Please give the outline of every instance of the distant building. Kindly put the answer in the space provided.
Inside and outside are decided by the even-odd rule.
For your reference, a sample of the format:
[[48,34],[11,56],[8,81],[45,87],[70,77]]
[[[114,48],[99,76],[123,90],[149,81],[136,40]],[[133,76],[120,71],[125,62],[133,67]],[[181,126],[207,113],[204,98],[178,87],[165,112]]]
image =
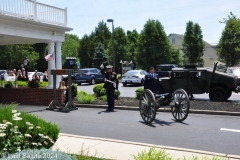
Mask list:
[[[204,61],[204,67],[213,67],[214,62],[218,62],[219,65],[221,63],[218,61],[218,57],[216,53],[217,53],[216,48],[216,47],[211,45],[208,43],[204,41],[205,45],[204,54],[202,57],[202,58]],[[171,45],[176,49],[178,49],[182,48],[183,39],[184,37],[183,35],[175,34],[170,34],[168,37]],[[180,55],[183,56],[183,52],[184,51],[180,50]]]

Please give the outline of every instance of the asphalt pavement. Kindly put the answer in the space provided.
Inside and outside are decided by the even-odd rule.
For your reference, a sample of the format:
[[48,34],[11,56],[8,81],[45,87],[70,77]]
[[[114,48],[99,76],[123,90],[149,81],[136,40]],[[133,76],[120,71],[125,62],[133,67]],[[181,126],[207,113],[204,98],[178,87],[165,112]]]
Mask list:
[[[121,160],[134,159],[133,156],[144,150],[148,150],[153,147],[157,149],[163,149],[173,157],[173,159],[186,159],[196,157],[196,156],[200,158],[205,157],[213,158],[214,156],[225,157],[226,155],[219,153],[213,152],[208,152],[201,150],[188,149],[168,146],[164,146],[151,144],[147,143],[141,143],[129,141],[125,141],[113,139],[103,138],[88,136],[81,136],[73,134],[60,133],[59,137],[53,148],[58,149],[67,153],[78,153],[81,151],[90,156],[100,157],[105,158]],[[40,105],[36,111],[36,106],[26,105],[28,106],[18,105],[19,109],[23,109],[24,111],[29,113],[40,112],[45,111],[45,107]],[[83,107],[83,108],[87,107],[92,108],[90,107],[99,108],[106,108],[106,105],[100,105],[96,106],[88,105],[76,105],[78,108]],[[137,110],[137,107],[116,106],[115,109],[132,110]],[[224,112],[216,114],[235,115],[240,115],[240,113],[234,113]],[[234,155],[227,155],[231,159],[238,159],[240,160],[240,156]],[[191,113],[205,113],[209,111],[198,111],[192,110]],[[71,117],[70,119],[61,119],[65,121],[71,122]],[[94,118],[93,116],[88,118]],[[60,129],[64,131],[64,128]],[[73,121],[70,123],[75,123]],[[121,129],[124,130],[124,128]]]

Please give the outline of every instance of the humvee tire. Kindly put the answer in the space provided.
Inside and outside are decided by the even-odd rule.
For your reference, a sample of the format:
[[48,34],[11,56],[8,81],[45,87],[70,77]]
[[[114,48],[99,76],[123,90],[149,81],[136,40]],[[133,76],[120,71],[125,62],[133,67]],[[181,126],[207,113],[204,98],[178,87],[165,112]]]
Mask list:
[[214,87],[210,90],[209,95],[210,100],[213,101],[222,102],[227,100],[228,98],[227,99],[228,95],[229,95],[227,90],[222,87],[217,87],[219,86],[215,87]]
[[127,86],[127,83],[123,83],[122,82],[123,86]]

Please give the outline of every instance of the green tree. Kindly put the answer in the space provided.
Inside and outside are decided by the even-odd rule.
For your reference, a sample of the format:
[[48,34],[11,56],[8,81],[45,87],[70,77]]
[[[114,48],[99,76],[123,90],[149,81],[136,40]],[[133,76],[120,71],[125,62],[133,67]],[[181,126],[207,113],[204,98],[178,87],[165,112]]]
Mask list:
[[132,30],[134,31],[127,31],[127,41],[128,39],[127,47],[128,55],[130,56],[130,60],[134,61],[133,62],[133,63],[137,62],[137,58],[136,57],[138,50],[138,46],[139,38],[140,36],[136,30]]
[[87,67],[91,67],[93,62],[94,52],[94,48],[96,45],[94,44],[93,37],[93,32],[92,35],[88,36],[89,35],[84,35],[82,39],[80,41],[80,45],[78,53],[80,61],[81,61],[81,67],[83,68]]
[[36,66],[35,70],[36,69],[39,71],[43,71],[43,72],[47,70],[48,66],[48,64],[46,60],[45,61],[45,57],[47,54],[47,48],[48,44],[46,43],[35,43],[37,44],[33,44],[34,51],[37,53],[38,53],[39,57],[39,60],[38,58],[35,68]]
[[95,68],[99,68],[102,63],[104,66],[108,65],[107,56],[105,52],[104,46],[103,46],[101,42],[100,41],[97,47],[96,47],[93,60],[93,64],[92,67]]
[[102,21],[98,23],[98,25],[93,32],[89,35],[84,35],[82,38],[79,43],[80,43],[78,53],[78,55],[81,61],[81,67],[91,67],[93,62],[93,58],[95,53],[95,47],[99,45],[97,44],[100,42],[103,44],[104,48],[107,48],[109,40],[111,40],[111,33],[108,28],[105,22],[103,21]]
[[[130,56],[127,55],[127,39],[125,31],[120,27],[116,27],[114,30],[114,45],[115,63],[115,71],[118,73],[120,73],[120,62],[121,60],[125,60],[130,59]],[[107,52],[108,56],[108,60],[112,65],[113,63],[112,46],[112,41],[109,41],[108,46]]]
[[217,52],[220,61],[225,63],[227,67],[230,66],[238,65],[240,60],[240,19],[237,18],[234,14],[230,13],[230,14],[228,17],[228,19],[224,19],[224,22],[220,22],[226,24],[225,28],[222,33],[219,43],[216,48],[217,48]]
[[4,45],[0,46],[0,50],[1,58],[0,60],[1,68],[11,70],[15,68],[16,69],[20,69],[23,62],[23,60],[25,57],[29,58],[30,62],[29,67],[28,65],[28,70],[31,71],[35,70],[37,63],[37,59],[38,61],[39,57],[38,53],[35,52],[32,44],[17,44],[13,45]]
[[62,45],[62,62],[63,68],[66,68],[67,67],[66,62],[66,57],[75,57],[77,58],[76,61],[79,61],[78,51],[79,49],[79,43],[80,45],[79,41],[80,41],[77,35],[69,34],[65,34],[65,40]]
[[144,26],[143,31],[142,29],[139,41],[139,50],[137,56],[137,64],[139,68],[146,69],[146,70],[151,66],[156,66],[157,64],[166,63],[170,63],[172,60],[172,56],[170,50],[171,47],[167,36],[161,23],[157,20],[148,20]]
[[94,29],[96,30],[92,33],[96,36],[92,36],[94,37],[94,41],[96,44],[97,46],[100,41],[103,45],[105,49],[106,48],[108,44],[108,43],[111,39],[111,33],[105,22],[102,19],[102,21],[98,23],[98,26]]
[[203,66],[204,64],[204,62],[202,58],[205,45],[204,45],[202,33],[201,28],[196,22],[195,24],[191,21],[190,20],[187,24],[186,29],[186,33],[185,31],[182,47],[184,48],[182,48],[184,55],[184,63],[198,63],[199,66]]
[[172,64],[176,64],[180,66],[182,65],[183,61],[180,55],[180,50],[178,49],[174,49],[173,46],[170,50],[172,57],[172,59],[170,63]]

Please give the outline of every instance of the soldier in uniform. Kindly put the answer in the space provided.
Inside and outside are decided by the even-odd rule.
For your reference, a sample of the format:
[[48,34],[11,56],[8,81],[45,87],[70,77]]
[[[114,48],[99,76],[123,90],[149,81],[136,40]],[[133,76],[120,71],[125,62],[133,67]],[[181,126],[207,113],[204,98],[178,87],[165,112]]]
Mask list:
[[103,87],[106,89],[106,94],[107,98],[108,108],[106,111],[114,111],[114,97],[115,99],[114,95],[115,89],[118,90],[118,83],[119,83],[117,75],[115,72],[112,72],[112,67],[114,67],[110,65],[106,66],[107,70],[106,72],[104,69],[103,63],[100,67],[101,68],[101,72],[104,76],[105,74],[105,82]]
[[160,87],[159,82],[159,78],[158,74],[154,73],[154,67],[150,67],[149,72],[150,73],[145,76],[144,86],[144,90],[147,89],[151,90],[152,92],[156,94],[157,93],[159,93]]

